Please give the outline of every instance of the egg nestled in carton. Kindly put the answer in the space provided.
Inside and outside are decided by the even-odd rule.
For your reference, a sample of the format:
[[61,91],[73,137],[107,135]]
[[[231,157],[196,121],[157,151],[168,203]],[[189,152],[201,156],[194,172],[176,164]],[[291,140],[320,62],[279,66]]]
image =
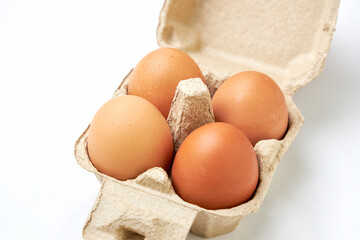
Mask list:
[[[91,164],[87,150],[88,129],[80,136],[75,146],[75,155],[78,162],[82,167],[94,173],[102,182],[100,192],[85,224],[83,231],[83,238],[91,239],[185,239],[189,230],[200,236],[211,237],[232,231],[238,224],[242,217],[258,210],[264,198],[278,163],[300,129],[304,120],[291,98],[296,89],[306,84],[321,71],[334,29],[339,1],[331,0],[294,2],[240,1],[200,1],[190,0],[179,2],[170,0],[165,2],[161,12],[158,30],[158,41],[160,46],[178,48],[187,52],[196,60],[205,76],[207,86],[198,78],[181,81],[178,85],[167,119],[173,135],[175,150],[179,147],[187,135],[197,128],[214,120],[211,104],[211,98],[224,80],[235,73],[248,69],[261,71],[272,77],[284,92],[289,116],[289,124],[285,135],[281,141],[275,139],[260,141],[254,146],[259,166],[259,182],[253,197],[245,203],[231,208],[214,210],[209,210],[184,201],[175,192],[166,172],[161,168],[153,168],[133,179],[125,181],[119,181],[101,173]],[[128,77],[127,76],[113,96],[127,95]]]

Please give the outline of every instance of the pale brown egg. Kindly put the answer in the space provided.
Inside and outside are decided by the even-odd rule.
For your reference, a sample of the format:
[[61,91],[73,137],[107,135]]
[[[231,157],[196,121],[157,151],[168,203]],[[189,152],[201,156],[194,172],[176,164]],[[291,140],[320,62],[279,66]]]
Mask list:
[[227,79],[214,94],[212,101],[213,108],[216,121],[229,123],[237,127],[247,135],[254,146],[258,141],[268,139],[282,139],[287,130],[288,122],[288,112],[284,96],[281,90],[274,80],[262,73],[254,71],[245,71],[237,74]]
[[153,167],[161,167],[167,171],[170,166],[173,155],[173,141],[171,131],[165,119],[158,109],[145,99],[135,96],[127,96],[114,97],[102,106],[95,115],[88,131],[88,153],[91,161],[98,171],[115,178],[119,180],[125,180],[135,178],[140,174]]
[[190,78],[200,78],[205,82],[204,77],[199,67],[191,57],[183,51],[171,48],[161,48],[147,54],[136,66],[131,73],[129,77],[128,94],[131,95],[136,95],[146,99],[156,106],[166,119],[167,118],[176,89],[179,82]]
[[238,128],[226,123],[209,123],[193,131],[184,141],[181,145],[174,159],[172,170],[172,178],[174,189],[179,196],[186,201],[208,209],[218,209],[234,207],[251,199],[257,186],[259,173],[257,158],[252,145],[248,139]]

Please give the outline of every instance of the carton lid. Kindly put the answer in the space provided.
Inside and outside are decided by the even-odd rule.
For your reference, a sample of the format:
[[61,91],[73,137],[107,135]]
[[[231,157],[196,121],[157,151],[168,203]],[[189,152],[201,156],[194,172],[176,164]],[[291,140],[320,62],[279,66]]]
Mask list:
[[184,0],[180,1],[172,0],[166,0],[160,14],[160,20],[157,32],[158,44],[163,47],[172,47],[180,49],[190,54],[197,62],[205,75],[211,72],[221,78],[227,77],[244,70],[256,70],[266,73],[276,81],[285,93],[291,95],[300,87],[312,80],[322,69],[330,44],[335,25],[340,0],[291,0],[287,1],[249,0],[241,0],[237,1],[229,0]]

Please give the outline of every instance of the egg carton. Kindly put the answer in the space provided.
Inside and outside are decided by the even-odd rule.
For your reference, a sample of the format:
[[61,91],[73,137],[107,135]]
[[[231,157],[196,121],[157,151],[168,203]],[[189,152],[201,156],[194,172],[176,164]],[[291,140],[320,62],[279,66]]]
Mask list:
[[[183,80],[178,84],[167,121],[173,133],[175,152],[187,135],[200,126],[215,121],[210,99],[223,81],[235,73],[246,70],[255,70],[263,72],[273,78],[284,92],[289,114],[289,124],[286,134],[282,140],[260,140],[254,147],[259,165],[259,182],[254,196],[247,202],[229,209],[209,210],[184,201],[175,193],[168,174],[161,168],[155,167],[140,175],[135,179],[120,181],[98,172],[89,159],[87,148],[88,127],[75,143],[75,156],[79,164],[85,169],[94,173],[101,183],[100,191],[83,228],[83,239],[146,239],[150,240],[175,239],[185,239],[189,231],[203,237],[210,237],[227,233],[235,229],[243,217],[258,210],[270,185],[274,173],[282,157],[298,133],[304,121],[300,112],[294,103],[292,97],[296,90],[311,81],[322,69],[334,31],[339,4],[339,0],[266,1],[262,0],[245,1],[187,0],[180,1],[166,0],[161,11],[157,35],[158,42],[161,47],[173,47],[185,51],[195,59],[205,76],[206,85],[198,78]],[[112,96],[127,95],[128,74]]]

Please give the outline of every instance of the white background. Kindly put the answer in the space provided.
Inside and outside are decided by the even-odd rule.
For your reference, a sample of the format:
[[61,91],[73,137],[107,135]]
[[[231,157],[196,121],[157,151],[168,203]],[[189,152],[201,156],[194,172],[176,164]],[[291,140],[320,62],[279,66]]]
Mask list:
[[[110,96],[130,69],[147,53],[157,47],[155,34],[162,1],[82,1],[78,0],[42,1],[0,0],[0,170],[0,239],[80,239],[82,227],[96,197],[100,185],[93,175],[84,170],[77,164],[73,155],[74,142],[91,120],[96,111]],[[245,218],[234,232],[213,239],[360,239],[359,222],[360,208],[360,174],[359,140],[360,128],[360,47],[360,1],[350,0],[341,3],[336,31],[323,73],[295,94],[295,101],[307,121],[284,157],[276,173],[267,196],[258,212]],[[201,239],[190,233],[188,239]]]

